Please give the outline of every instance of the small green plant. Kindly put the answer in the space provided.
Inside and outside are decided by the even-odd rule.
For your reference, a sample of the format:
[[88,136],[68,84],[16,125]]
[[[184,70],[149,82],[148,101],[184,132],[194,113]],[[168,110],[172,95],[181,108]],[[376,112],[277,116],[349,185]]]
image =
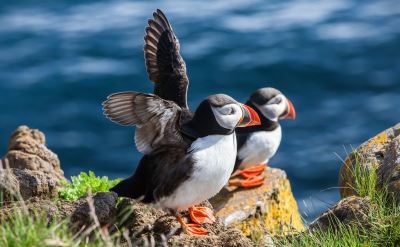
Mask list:
[[82,172],[77,176],[71,176],[71,183],[65,182],[58,191],[60,197],[67,200],[72,201],[76,200],[82,196],[87,194],[89,190],[93,193],[100,192],[106,192],[121,181],[121,179],[110,180],[105,176],[101,177],[97,177],[91,170],[89,173]]

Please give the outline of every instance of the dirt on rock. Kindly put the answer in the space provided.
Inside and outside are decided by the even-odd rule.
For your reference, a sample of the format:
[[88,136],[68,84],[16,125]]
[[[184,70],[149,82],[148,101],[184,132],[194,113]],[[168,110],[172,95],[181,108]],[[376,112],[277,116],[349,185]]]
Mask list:
[[[223,246],[232,247],[236,246],[243,247],[252,246],[251,241],[243,235],[241,231],[233,227],[225,227],[219,219],[213,224],[204,224],[203,227],[209,231],[209,236],[190,236],[183,232],[182,229],[175,216],[149,205],[130,199],[125,198],[119,203],[117,203],[117,195],[113,192],[100,192],[92,196],[85,196],[74,202],[62,200],[57,201],[35,197],[31,198],[23,203],[17,202],[5,206],[0,209],[0,223],[19,211],[26,210],[30,213],[46,213],[49,221],[66,219],[70,221],[70,229],[74,232],[81,231],[90,227],[98,223],[100,227],[108,226],[110,232],[117,230],[127,230],[134,244],[140,246],[153,242],[165,246]],[[188,213],[182,213],[183,220],[189,221]],[[211,207],[210,203],[206,203],[202,205]]]
[[75,229],[79,229],[83,227],[87,227],[97,223],[94,221],[98,221],[101,227],[102,226],[115,222],[116,212],[117,211],[116,206],[118,197],[116,193],[112,192],[99,192],[93,196],[89,196],[83,197],[76,201],[71,203],[73,211],[70,218],[71,224]]
[[[183,232],[175,216],[172,215],[149,205],[129,199],[124,199],[119,205],[118,210],[119,218],[125,218],[123,226],[130,230],[130,235],[137,236],[139,243],[152,242],[161,243],[170,246],[223,246],[252,246],[251,241],[243,235],[241,231],[233,227],[225,227],[219,218],[214,224],[203,224],[203,227],[209,231],[209,236],[189,236]],[[188,212],[181,214],[184,220],[189,221]],[[212,208],[210,203],[206,202],[201,205]]]
[[115,220],[116,212],[117,195],[112,192],[100,192],[93,196],[85,196],[76,201],[58,200],[54,200],[37,197],[32,197],[25,201],[15,201],[0,208],[0,220],[7,220],[12,214],[23,211],[26,211],[32,214],[37,214],[46,213],[49,221],[66,219],[70,221],[71,230],[76,231],[82,228],[88,227],[94,224],[94,215],[96,218],[102,227],[103,226]]
[[63,171],[60,166],[60,162],[57,155],[47,148],[44,134],[40,131],[36,129],[32,129],[26,126],[19,126],[11,136],[9,142],[8,151],[4,157],[2,163],[4,168],[10,167],[11,168],[26,169],[36,171],[40,171],[52,177],[57,182],[60,180],[65,179]]
[[24,200],[34,197],[52,198],[57,196],[57,180],[47,174],[40,171],[36,171],[25,169],[0,169],[0,192],[3,197],[3,203],[11,201],[14,199],[20,199],[19,196]]

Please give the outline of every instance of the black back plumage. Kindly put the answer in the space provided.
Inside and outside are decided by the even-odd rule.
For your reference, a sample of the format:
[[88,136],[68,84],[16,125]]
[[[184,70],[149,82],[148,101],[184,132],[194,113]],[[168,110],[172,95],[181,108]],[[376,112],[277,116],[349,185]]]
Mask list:
[[134,174],[130,177],[124,180],[110,190],[115,192],[120,196],[128,197],[140,200],[145,203],[153,203],[163,197],[171,195],[175,189],[190,177],[193,172],[193,163],[187,155],[185,148],[173,147],[164,147],[151,154],[143,156]]
[[187,103],[187,93],[189,81],[186,72],[186,66],[184,61],[180,54],[180,47],[179,42],[173,31],[171,25],[165,15],[159,9],[153,13],[153,19],[148,20],[148,27],[146,27],[144,41],[145,39],[144,54],[149,79],[155,83],[154,89],[154,93],[164,99],[173,101],[183,108],[188,108]]

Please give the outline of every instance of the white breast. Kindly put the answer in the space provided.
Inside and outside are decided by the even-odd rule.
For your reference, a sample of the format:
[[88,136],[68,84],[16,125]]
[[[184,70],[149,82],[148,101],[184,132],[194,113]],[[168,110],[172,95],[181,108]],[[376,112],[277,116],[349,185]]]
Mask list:
[[192,143],[191,149],[192,151],[192,157],[195,162],[194,167],[194,171],[189,180],[182,183],[172,195],[161,199],[159,202],[162,207],[178,210],[183,210],[189,207],[200,203],[212,197],[220,191],[228,181],[234,167],[236,156],[236,137],[234,133],[230,135],[213,135],[198,139]]
[[252,133],[237,154],[242,161],[239,168],[245,168],[257,165],[261,163],[267,163],[270,158],[274,156],[279,147],[281,140],[282,134],[280,125],[275,130],[271,131],[260,131]]

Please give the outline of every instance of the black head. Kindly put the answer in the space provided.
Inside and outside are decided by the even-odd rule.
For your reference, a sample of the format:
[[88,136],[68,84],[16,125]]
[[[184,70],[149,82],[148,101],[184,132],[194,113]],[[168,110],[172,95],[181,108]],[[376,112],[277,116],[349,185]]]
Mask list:
[[270,121],[276,122],[280,119],[294,119],[296,116],[295,110],[290,100],[278,90],[270,87],[262,88],[255,91],[250,97],[249,101],[251,106],[254,106],[259,114],[266,118]]
[[210,96],[203,100],[196,110],[191,121],[183,125],[183,132],[194,137],[203,137],[209,135],[227,135],[232,133],[236,127],[242,127],[260,124],[259,118],[257,114],[253,109],[238,102],[231,97],[224,94],[216,94]]

